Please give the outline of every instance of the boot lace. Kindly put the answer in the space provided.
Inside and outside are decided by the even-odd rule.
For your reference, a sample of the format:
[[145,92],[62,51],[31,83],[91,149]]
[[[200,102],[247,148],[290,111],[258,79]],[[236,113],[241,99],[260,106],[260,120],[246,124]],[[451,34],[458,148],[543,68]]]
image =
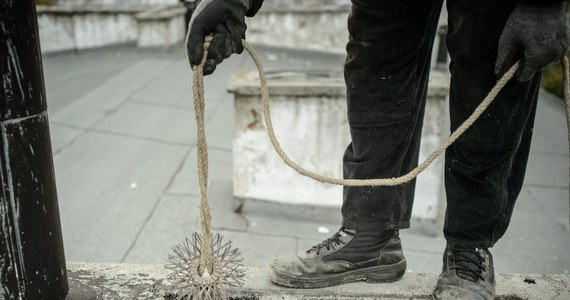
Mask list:
[[[328,238],[322,242],[312,247],[311,249],[307,250],[307,253],[314,251],[316,252],[316,255],[319,255],[322,249],[326,248],[326,250],[330,250],[332,246],[337,246],[345,243],[341,240],[343,229],[345,228],[341,228],[338,232],[335,233],[332,237]],[[348,233],[344,232],[344,233],[349,234],[351,233]]]
[[485,261],[477,249],[466,248],[462,247],[455,247],[451,250],[453,255],[449,255],[450,270],[455,270],[458,276],[464,279],[476,282],[480,279],[485,280],[482,274],[483,271],[487,271],[487,267],[484,262]]

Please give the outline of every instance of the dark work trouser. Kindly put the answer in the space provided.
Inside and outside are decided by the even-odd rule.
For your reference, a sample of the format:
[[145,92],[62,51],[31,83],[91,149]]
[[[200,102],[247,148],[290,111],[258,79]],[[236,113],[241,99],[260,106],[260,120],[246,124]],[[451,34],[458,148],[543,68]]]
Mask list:
[[[361,179],[395,177],[407,173],[417,165],[431,57],[431,51],[443,0],[354,0],[348,23],[350,38],[345,66],[345,77],[347,88],[348,112],[352,141],[346,150],[344,158],[344,177]],[[444,234],[448,242],[471,247],[491,247],[504,233],[510,220],[515,201],[522,186],[531,139],[540,75],[536,75],[530,82],[520,83],[514,80],[507,85],[487,111],[458,141],[447,150],[445,160],[445,184],[448,202],[445,220]],[[473,111],[497,81],[494,71],[499,36],[517,1],[474,0],[448,0],[449,28],[447,43],[451,58],[451,75],[450,106],[451,130],[455,130]],[[400,229],[409,227],[416,181],[396,187],[345,187],[342,210],[344,226],[360,230]]]

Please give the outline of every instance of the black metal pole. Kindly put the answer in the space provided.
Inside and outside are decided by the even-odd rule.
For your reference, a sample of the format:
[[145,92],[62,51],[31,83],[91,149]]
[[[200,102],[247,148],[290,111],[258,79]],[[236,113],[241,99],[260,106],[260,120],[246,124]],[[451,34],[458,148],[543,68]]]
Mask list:
[[48,123],[41,55],[39,44],[37,18],[34,0],[0,0],[0,257],[0,281],[2,285],[0,292],[0,299],[11,299],[56,300],[65,299],[68,292],[68,285],[54,174],[52,154]]

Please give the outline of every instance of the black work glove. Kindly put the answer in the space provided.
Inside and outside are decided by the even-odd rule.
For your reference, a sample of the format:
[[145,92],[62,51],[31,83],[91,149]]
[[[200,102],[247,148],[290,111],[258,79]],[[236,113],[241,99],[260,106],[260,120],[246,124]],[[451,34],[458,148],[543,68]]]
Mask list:
[[261,6],[262,0],[202,0],[195,10],[193,14],[188,27],[187,45],[187,51],[191,66],[200,64],[203,54],[203,44],[206,36],[213,33],[213,38],[210,44],[206,63],[203,71],[205,75],[213,73],[217,65],[227,58],[233,53],[241,53],[243,50],[241,39],[245,38],[246,25],[245,20],[245,16],[253,16]]
[[503,75],[517,60],[521,61],[519,68],[515,75],[520,82],[529,81],[538,70],[564,55],[570,43],[570,31],[566,14],[563,9],[563,2],[545,1],[550,4],[527,4],[522,1],[516,7],[508,19],[499,40],[497,61],[495,67],[495,71],[498,76]]

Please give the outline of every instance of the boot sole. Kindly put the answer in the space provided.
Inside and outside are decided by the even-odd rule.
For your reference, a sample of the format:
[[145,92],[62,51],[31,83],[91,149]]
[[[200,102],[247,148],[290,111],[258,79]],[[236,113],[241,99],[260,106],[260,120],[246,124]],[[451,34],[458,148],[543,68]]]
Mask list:
[[397,281],[402,278],[405,272],[407,264],[405,259],[395,264],[371,267],[347,272],[340,274],[329,275],[316,278],[305,278],[293,277],[277,272],[272,269],[269,270],[269,275],[272,282],[279,285],[292,288],[302,288],[306,289],[319,288],[338,285],[352,282],[363,281],[371,283],[385,283]]

